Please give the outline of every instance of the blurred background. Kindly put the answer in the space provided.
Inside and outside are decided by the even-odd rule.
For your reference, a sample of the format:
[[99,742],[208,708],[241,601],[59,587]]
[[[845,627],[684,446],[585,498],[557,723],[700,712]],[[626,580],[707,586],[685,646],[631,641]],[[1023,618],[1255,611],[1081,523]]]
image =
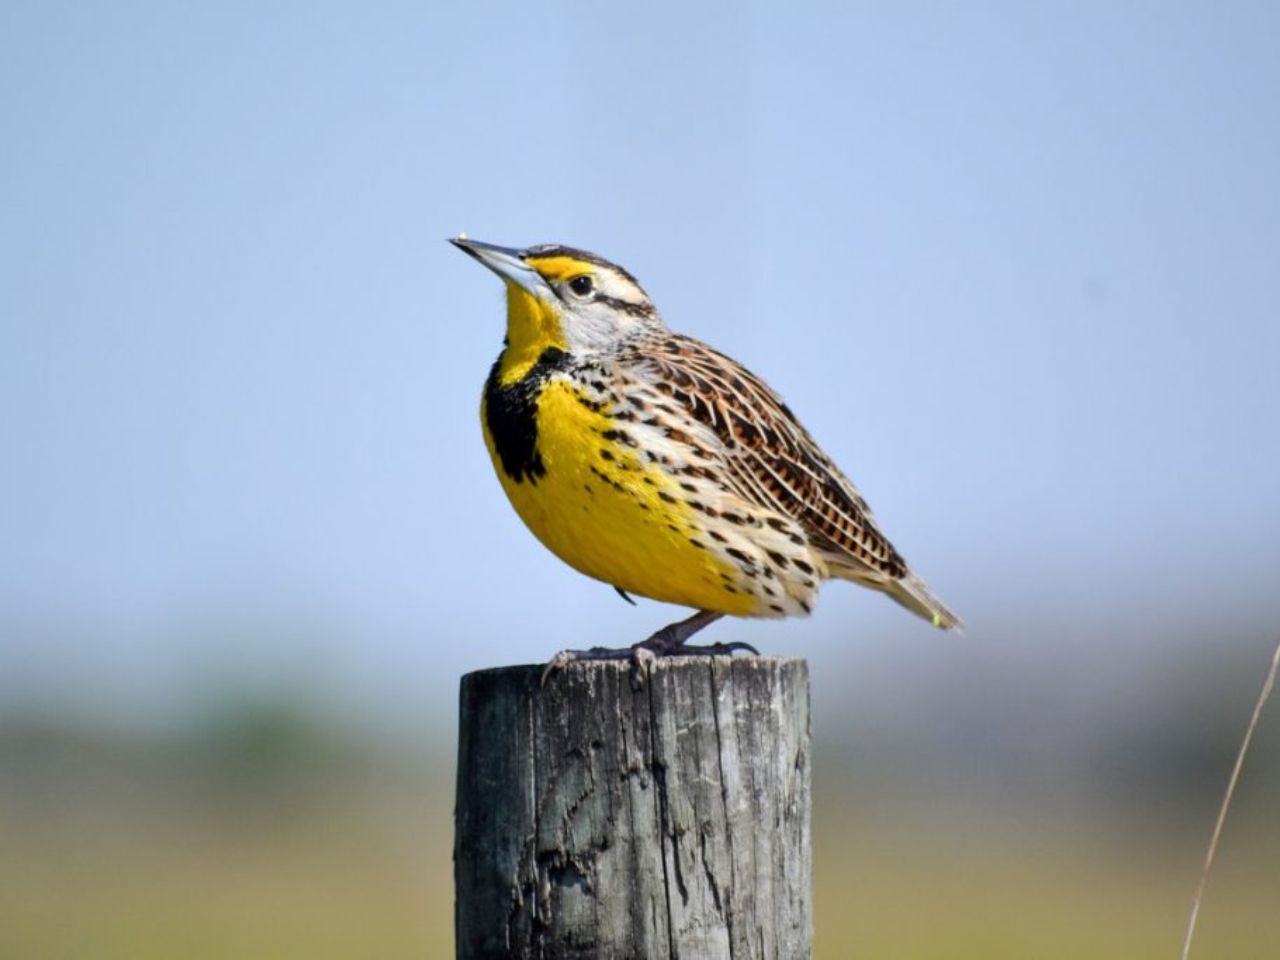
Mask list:
[[[712,342],[769,379],[869,498],[890,536],[969,626],[963,638],[938,633],[877,595],[833,583],[807,622],[718,624],[716,636],[808,658],[814,675],[816,936],[819,957],[1131,957],[1175,955],[1212,817],[1280,626],[1280,428],[1279,8],[1268,3],[684,5],[533,5],[7,3],[0,14],[0,957],[445,957],[451,949],[451,808],[457,679],[476,667],[543,660],[565,645],[633,642],[682,613],[647,601],[634,608],[551,558],[520,525],[493,477],[477,426],[478,391],[503,337],[500,283],[442,241],[458,232],[502,244],[560,241],[597,251],[634,271],[675,328]],[[1198,957],[1273,957],[1280,938],[1280,715],[1262,722],[1202,913]]]

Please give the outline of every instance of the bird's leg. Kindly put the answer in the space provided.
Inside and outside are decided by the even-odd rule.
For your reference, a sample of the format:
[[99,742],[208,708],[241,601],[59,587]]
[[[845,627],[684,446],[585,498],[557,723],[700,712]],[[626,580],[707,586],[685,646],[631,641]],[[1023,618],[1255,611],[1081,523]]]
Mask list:
[[647,639],[633,646],[632,651],[645,650],[658,657],[678,655],[727,655],[739,650],[745,650],[758,655],[758,651],[752,646],[744,642],[720,643],[697,646],[687,644],[688,639],[705,627],[721,618],[724,614],[707,611],[700,611],[686,619],[669,625],[656,632]]
[[729,655],[742,649],[758,656],[758,651],[751,645],[744,642],[718,643],[707,645],[687,645],[686,641],[704,627],[721,618],[724,614],[708,611],[699,611],[687,619],[673,623],[657,631],[645,640],[625,648],[594,647],[584,650],[563,650],[547,663],[542,676],[543,683],[549,675],[571,662],[581,660],[613,660],[630,659],[637,668],[641,668],[654,659],[667,656],[696,655],[706,656]]

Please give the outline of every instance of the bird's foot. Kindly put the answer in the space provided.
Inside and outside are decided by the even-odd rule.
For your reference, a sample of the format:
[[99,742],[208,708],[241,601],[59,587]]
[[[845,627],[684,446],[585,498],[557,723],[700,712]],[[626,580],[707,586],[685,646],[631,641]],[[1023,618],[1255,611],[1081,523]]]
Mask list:
[[703,645],[692,645],[685,642],[698,629],[719,618],[719,614],[701,612],[686,620],[663,628],[645,640],[625,648],[594,647],[584,650],[564,650],[555,655],[546,665],[541,676],[541,684],[545,685],[548,677],[575,661],[630,660],[633,668],[633,686],[637,685],[639,678],[643,676],[657,659],[672,656],[730,656],[738,651],[745,651],[758,656],[758,650],[750,644],[741,641]]
[[636,645],[647,650],[655,657],[686,656],[730,656],[736,652],[743,651],[759,657],[759,651],[751,644],[740,641],[725,643],[718,643],[704,645],[676,644],[661,650],[641,644]]
[[566,649],[559,652],[547,662],[541,675],[541,685],[545,686],[547,679],[553,674],[565,668],[569,663],[583,661],[628,660],[635,656],[635,647],[615,648],[593,647],[585,650]]

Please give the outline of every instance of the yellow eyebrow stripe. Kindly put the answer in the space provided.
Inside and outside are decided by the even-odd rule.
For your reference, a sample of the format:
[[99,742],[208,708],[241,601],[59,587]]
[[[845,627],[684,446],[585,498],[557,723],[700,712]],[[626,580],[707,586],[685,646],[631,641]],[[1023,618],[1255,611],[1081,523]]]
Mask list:
[[555,256],[551,257],[531,257],[527,259],[527,263],[546,279],[554,281],[561,280],[585,273],[595,273],[595,265],[588,262],[565,256]]

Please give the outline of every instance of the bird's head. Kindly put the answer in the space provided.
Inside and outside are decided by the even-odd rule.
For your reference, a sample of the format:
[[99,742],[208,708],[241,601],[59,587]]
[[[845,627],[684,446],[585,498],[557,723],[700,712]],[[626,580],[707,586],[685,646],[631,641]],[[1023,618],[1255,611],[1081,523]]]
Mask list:
[[624,269],[590,252],[548,243],[521,250],[506,248],[459,237],[451,242],[505,279],[508,303],[506,364],[517,367],[533,363],[548,346],[582,357],[608,352],[635,335],[663,326],[659,314],[633,276]]

